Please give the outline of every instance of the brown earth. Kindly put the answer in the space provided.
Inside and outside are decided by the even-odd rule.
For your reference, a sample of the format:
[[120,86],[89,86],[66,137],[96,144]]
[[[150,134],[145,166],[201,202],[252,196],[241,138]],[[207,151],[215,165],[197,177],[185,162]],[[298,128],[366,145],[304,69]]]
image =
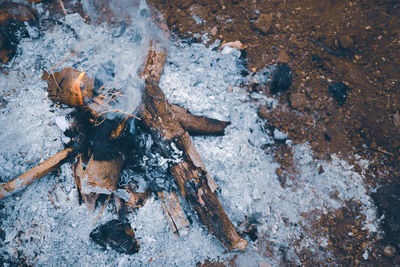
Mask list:
[[[276,128],[288,134],[295,143],[309,142],[318,158],[329,159],[331,154],[336,153],[357,167],[355,154],[371,161],[367,175],[371,189],[381,184],[399,182],[400,112],[400,93],[399,89],[400,69],[400,3],[394,0],[378,1],[306,0],[294,1],[221,0],[217,1],[205,0],[200,2],[188,0],[149,0],[165,17],[169,28],[177,35],[193,42],[202,41],[199,35],[208,36],[211,44],[217,39],[227,42],[239,40],[246,46],[247,67],[250,74],[279,62],[287,63],[292,70],[293,80],[290,89],[275,96],[270,94],[268,85],[248,86],[248,91],[256,90],[277,98],[281,104],[272,110],[268,107],[259,108],[260,117],[265,118],[269,128]],[[337,257],[332,261],[338,264],[354,265],[397,264],[399,256],[392,258],[383,257],[382,251],[386,240],[378,240],[367,262],[362,257],[365,235],[359,226],[359,209],[356,203],[349,203],[346,207],[329,216],[322,217],[319,227],[329,232],[330,239],[329,248]],[[295,169],[292,165],[290,149],[281,144],[267,150],[273,152],[281,167],[276,171],[284,187],[286,177],[290,178]],[[348,86],[347,98],[342,107],[329,93],[327,85],[341,81]],[[318,264],[308,252],[301,256],[304,264]],[[354,236],[347,235],[348,229],[354,230]]]

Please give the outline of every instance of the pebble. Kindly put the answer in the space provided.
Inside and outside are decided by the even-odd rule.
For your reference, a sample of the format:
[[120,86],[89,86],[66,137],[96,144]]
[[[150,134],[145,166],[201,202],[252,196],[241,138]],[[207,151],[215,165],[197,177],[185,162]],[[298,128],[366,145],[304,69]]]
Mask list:
[[290,103],[293,108],[297,110],[302,111],[307,107],[309,103],[307,98],[305,94],[303,93],[292,93],[290,97]]
[[332,96],[339,104],[341,106],[343,105],[346,99],[347,91],[349,88],[342,82],[336,82],[338,83],[333,83],[328,86],[328,88],[329,92]]
[[395,256],[396,252],[396,250],[393,246],[389,245],[388,245],[384,248],[383,252],[386,257],[390,257],[390,258]]
[[254,23],[255,28],[261,32],[264,33],[268,33],[268,32],[270,29],[272,24],[273,18],[271,15],[267,14],[260,14],[258,18]]
[[278,62],[283,63],[288,63],[289,61],[289,57],[286,51],[284,50],[280,50],[279,54],[277,60],[278,58]]

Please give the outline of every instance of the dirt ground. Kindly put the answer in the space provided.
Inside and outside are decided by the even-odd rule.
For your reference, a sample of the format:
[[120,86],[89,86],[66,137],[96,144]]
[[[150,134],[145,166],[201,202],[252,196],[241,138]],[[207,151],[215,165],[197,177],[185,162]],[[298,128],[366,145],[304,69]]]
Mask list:
[[[247,47],[241,52],[246,61],[249,76],[267,66],[286,62],[292,70],[293,80],[289,90],[271,96],[269,84],[251,84],[246,86],[247,91],[261,91],[270,96],[276,97],[282,105],[274,109],[263,107],[259,110],[260,117],[267,119],[269,129],[276,128],[288,134],[295,143],[309,142],[318,158],[329,159],[331,154],[336,153],[357,167],[355,154],[371,161],[367,175],[371,188],[388,183],[399,183],[400,109],[400,93],[399,89],[400,67],[400,5],[398,1],[338,1],[322,0],[278,1],[235,0],[229,1],[149,0],[165,16],[168,26],[175,34],[192,42],[201,42],[201,36],[208,36],[210,44],[218,39],[227,42],[239,40]],[[390,258],[383,256],[382,250],[390,238],[378,240],[368,261],[362,258],[365,235],[360,226],[357,203],[348,203],[347,207],[321,219],[319,227],[325,227],[330,235],[329,249],[337,256],[333,263],[351,265],[365,264],[372,265],[400,264],[400,256]],[[291,151],[285,145],[279,144],[275,147],[265,149],[274,152],[282,167],[278,170],[282,185],[295,170],[291,163]],[[341,105],[329,94],[328,85],[342,81],[348,88],[346,101]],[[312,255],[304,251],[302,258],[304,265],[318,264]],[[347,235],[349,228],[356,234],[351,237]]]

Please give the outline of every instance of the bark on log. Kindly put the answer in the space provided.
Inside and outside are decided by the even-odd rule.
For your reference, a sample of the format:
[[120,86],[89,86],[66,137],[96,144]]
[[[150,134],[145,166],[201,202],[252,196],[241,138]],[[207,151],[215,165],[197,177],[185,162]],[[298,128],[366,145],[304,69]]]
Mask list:
[[[139,110],[140,117],[144,123],[149,129],[165,157],[173,157],[175,152],[176,148],[183,152],[182,162],[171,166],[170,169],[175,178],[180,190],[181,195],[185,198],[196,212],[200,220],[207,228],[210,233],[217,237],[222,244],[230,250],[238,249],[243,251],[247,245],[247,241],[240,237],[219,201],[217,195],[213,192],[209,183],[211,179],[190,139],[189,135],[177,120],[164,94],[158,85],[158,76],[152,77],[154,73],[162,73],[163,65],[166,57],[166,53],[162,51],[151,51],[149,56],[147,68],[149,75],[146,76],[145,87],[142,98],[142,105]],[[149,68],[155,68],[155,70],[149,70]]]
[[176,118],[184,129],[189,132],[190,135],[224,135],[224,131],[227,126],[231,123],[227,121],[221,121],[203,116],[195,115],[191,113],[186,109],[177,105],[171,104],[171,109],[174,114]]
[[184,229],[189,227],[189,223],[186,218],[185,214],[181,207],[178,197],[175,191],[169,192],[158,192],[158,196],[162,201],[162,206],[169,225],[172,231],[176,236],[180,236],[180,232],[184,231]]
[[100,161],[94,160],[92,155],[86,165],[81,155],[77,155],[77,163],[73,167],[73,171],[78,190],[81,195],[84,202],[90,211],[94,211],[96,201],[100,193],[103,194],[112,194],[116,190],[120,175],[123,163],[123,157],[120,155],[109,161]]
[[74,148],[68,148],[53,156],[37,166],[31,169],[17,178],[6,183],[0,184],[0,199],[6,197],[15,193],[19,191],[32,183],[36,180],[42,177],[48,173],[53,170],[74,151]]

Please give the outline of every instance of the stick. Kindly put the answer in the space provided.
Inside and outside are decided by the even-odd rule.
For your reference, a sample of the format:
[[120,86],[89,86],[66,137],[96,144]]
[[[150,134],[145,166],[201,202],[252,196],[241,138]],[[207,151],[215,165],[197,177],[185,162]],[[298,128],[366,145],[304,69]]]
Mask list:
[[224,135],[224,131],[227,126],[231,123],[227,121],[221,121],[203,116],[195,115],[191,113],[186,109],[177,105],[171,104],[171,109],[174,114],[176,119],[178,120],[182,127],[192,135]]
[[36,180],[42,177],[54,169],[76,149],[72,148],[68,148],[53,156],[37,166],[31,169],[17,178],[6,183],[0,184],[0,199],[11,195],[21,190],[32,183]]

